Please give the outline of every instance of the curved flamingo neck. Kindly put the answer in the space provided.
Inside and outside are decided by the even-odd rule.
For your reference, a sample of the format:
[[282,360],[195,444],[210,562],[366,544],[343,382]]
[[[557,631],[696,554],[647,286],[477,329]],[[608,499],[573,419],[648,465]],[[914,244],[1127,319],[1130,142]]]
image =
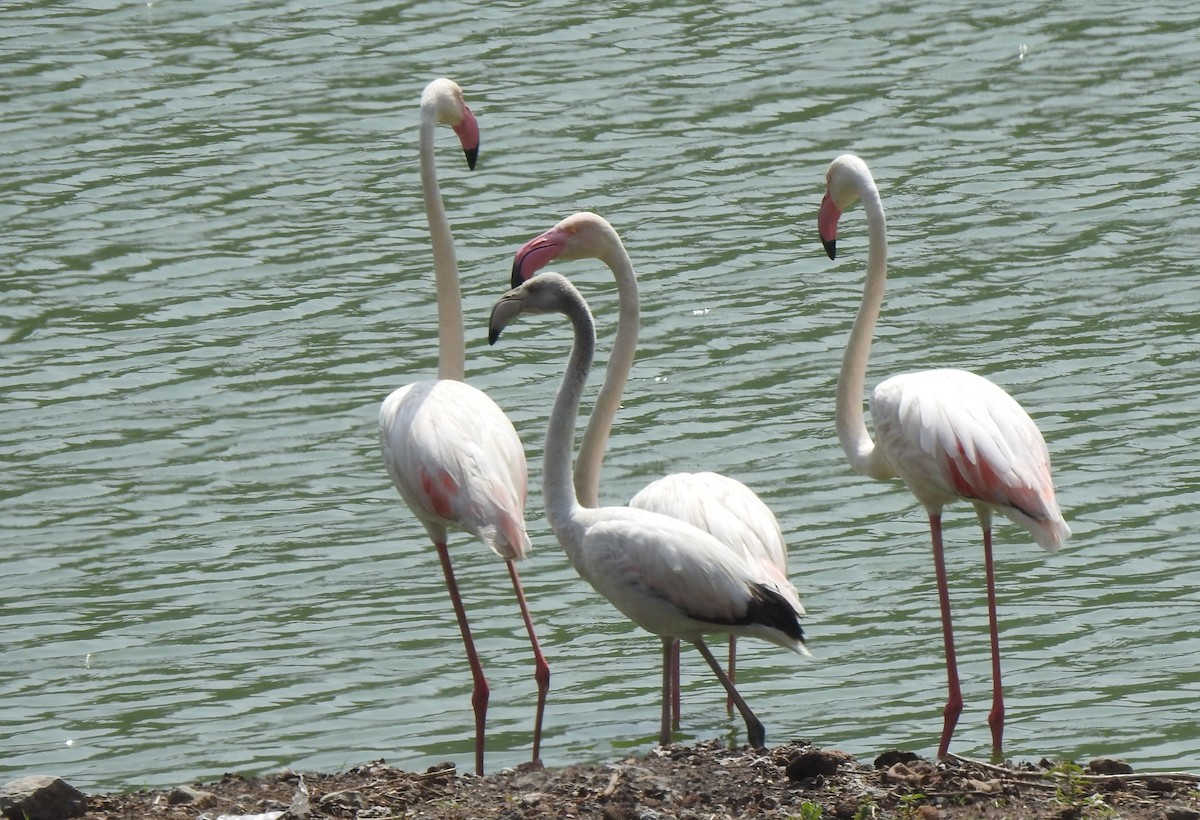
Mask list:
[[864,167],[864,172],[855,178],[856,190],[865,212],[869,243],[867,270],[863,299],[849,337],[838,380],[836,406],[836,423],[839,440],[850,465],[855,471],[876,478],[884,478],[895,475],[885,456],[876,446],[866,426],[863,408],[866,371],[873,335],[883,302],[887,272],[886,218],[877,187]]
[[461,294],[453,236],[443,204],[438,181],[434,147],[437,121],[437,102],[422,100],[419,142],[420,170],[423,198],[432,244],[438,314],[439,346],[438,378],[463,380],[465,373],[465,333],[462,313]]
[[584,434],[574,474],[576,489],[582,506],[595,507],[599,505],[598,492],[601,468],[609,437],[636,354],[640,320],[640,300],[636,275],[630,258],[615,230],[608,226],[606,241],[608,246],[599,257],[612,271],[617,285],[619,309],[617,329],[613,347],[606,369],[604,382],[598,394]]
[[576,295],[566,303],[563,311],[571,321],[574,331],[574,340],[565,372],[550,415],[544,452],[543,475],[543,494],[547,519],[572,564],[586,578],[582,561],[582,526],[578,519],[581,508],[571,476],[571,459],[576,425],[582,394],[595,352],[594,322],[583,300]]

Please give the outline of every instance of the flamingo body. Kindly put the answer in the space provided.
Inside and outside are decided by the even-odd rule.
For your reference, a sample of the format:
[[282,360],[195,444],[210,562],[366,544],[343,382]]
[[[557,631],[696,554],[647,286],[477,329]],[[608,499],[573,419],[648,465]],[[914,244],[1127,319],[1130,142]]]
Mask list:
[[880,383],[871,394],[870,407],[876,434],[876,444],[915,497],[927,508],[939,508],[960,498],[999,512],[1026,529],[1041,547],[1054,552],[1069,535],[1054,493],[1048,448],[1039,429],[1022,407],[1007,392],[985,378],[961,369],[936,369],[894,376]]
[[[738,557],[720,540],[677,518],[630,507],[580,508],[581,536],[576,567],[579,574],[628,618],[650,633],[694,642],[713,632],[757,637],[804,654],[803,637],[797,617],[804,613],[793,588]],[[773,607],[783,609],[772,617]]]
[[630,500],[629,506],[660,513],[688,522],[711,534],[728,547],[741,554],[745,560],[761,566],[762,572],[786,583],[787,550],[777,519],[759,496],[738,480],[713,472],[705,471],[694,473],[673,473],[651,482]]
[[423,524],[434,542],[445,542],[448,528],[469,532],[505,560],[522,560],[531,547],[524,520],[527,485],[527,469],[522,445],[516,431],[504,412],[483,392],[466,383],[453,380],[425,380],[396,389],[384,400],[380,412],[381,445],[386,469],[401,497]]

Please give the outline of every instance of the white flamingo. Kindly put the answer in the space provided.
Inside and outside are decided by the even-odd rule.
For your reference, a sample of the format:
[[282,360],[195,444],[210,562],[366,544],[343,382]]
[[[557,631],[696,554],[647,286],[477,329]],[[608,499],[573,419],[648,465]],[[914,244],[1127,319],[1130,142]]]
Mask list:
[[[632,261],[617,231],[605,218],[591,212],[579,212],[566,218],[522,246],[513,257],[512,286],[516,287],[550,262],[595,258],[609,266],[618,288],[618,325],[604,380],[586,428],[574,474],[575,486],[583,506],[598,507],[598,490],[601,466],[613,422],[636,354],[640,312],[638,284]],[[766,504],[742,482],[715,472],[674,473],[650,483],[630,500],[630,506],[670,515],[705,530],[787,585],[787,548],[777,519]],[[679,644],[675,642],[671,655],[673,725],[679,726]],[[736,637],[729,635],[729,678],[736,681]],[[729,698],[726,708],[732,713],[733,703]]]
[[438,123],[449,124],[459,137],[470,167],[474,167],[479,142],[477,121],[464,102],[460,86],[445,78],[429,83],[421,97],[420,160],[423,197],[432,240],[437,296],[439,333],[438,379],[415,382],[394,391],[382,403],[379,420],[382,454],[389,476],[402,498],[425,527],[436,548],[461,631],[473,679],[472,701],[476,726],[475,756],[477,773],[482,774],[489,687],[480,664],[452,568],[447,545],[447,530],[452,527],[472,534],[505,560],[533,650],[538,696],[533,742],[533,760],[539,759],[542,721],[549,682],[549,668],[540,649],[514,562],[531,549],[523,518],[528,483],[524,449],[510,420],[486,394],[464,383],[465,345],[460,292],[453,238],[441,199],[434,157],[435,128]]
[[827,188],[818,216],[819,234],[830,258],[835,258],[837,225],[843,210],[861,200],[866,216],[869,246],[864,297],[847,345],[837,386],[836,425],[842,447],[853,470],[876,479],[900,478],[928,512],[941,613],[949,692],[938,755],[945,757],[962,705],[943,552],[941,514],[944,505],[961,498],[973,502],[983,534],[992,662],[993,700],[988,719],[995,757],[1001,757],[1004,716],[992,549],[991,516],[996,511],[1024,527],[1041,547],[1054,552],[1071,535],[1055,497],[1047,446],[1036,424],[1013,398],[986,378],[958,369],[928,370],[891,377],[876,386],[869,401],[877,439],[873,441],[865,423],[862,404],[866,369],[873,333],[882,304],[887,272],[886,222],[880,195],[865,161],[849,154],[836,157],[827,171]]
[[750,744],[760,748],[765,743],[765,730],[703,642],[704,634],[715,632],[758,637],[806,655],[800,620],[803,610],[792,586],[782,584],[702,530],[676,518],[632,507],[582,507],[571,478],[571,452],[581,396],[594,353],[595,335],[591,314],[581,296],[565,277],[549,271],[508,292],[493,308],[488,339],[494,342],[502,330],[521,313],[563,312],[574,325],[574,346],[551,413],[544,454],[543,488],[547,519],[577,573],[633,622],[662,639],[664,655],[663,698],[660,744],[668,745],[671,736],[669,654],[673,639],[691,641],[702,654],[745,719]]

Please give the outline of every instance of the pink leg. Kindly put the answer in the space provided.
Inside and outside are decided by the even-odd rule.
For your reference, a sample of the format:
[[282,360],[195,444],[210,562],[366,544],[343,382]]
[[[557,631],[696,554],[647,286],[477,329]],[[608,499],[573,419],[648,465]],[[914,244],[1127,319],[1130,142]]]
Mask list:
[[701,653],[741,713],[747,724],[748,742],[754,748],[765,748],[765,731],[761,722],[750,709],[703,641],[695,641],[694,644]]
[[463,639],[474,682],[472,701],[475,714],[476,730],[476,743],[475,754],[477,775],[483,775],[484,741],[487,708],[490,694],[490,690],[477,655],[466,614],[454,576],[446,543],[437,543],[436,546]]
[[670,744],[672,737],[672,697],[678,691],[677,687],[673,689],[673,668],[678,669],[673,662],[678,659],[679,642],[667,637],[662,637],[663,649],[662,700],[660,731],[660,746],[665,746]]
[[550,678],[550,671],[539,645],[522,587],[514,562],[510,560],[506,562],[534,654],[535,666],[535,679],[538,689],[538,694],[533,741],[532,761],[540,766],[540,747],[544,713]]
[[[729,648],[728,675],[731,683],[736,683],[736,636],[730,634],[729,639]],[[728,695],[726,705],[728,714],[732,715],[734,706],[732,697]]]
[[671,682],[672,690],[671,695],[672,727],[675,731],[679,730],[681,719],[681,680],[680,657],[680,644],[678,640],[672,640],[671,670]]
[[944,723],[938,751],[938,758],[946,757],[952,735],[963,706],[963,702],[958,675],[946,571],[945,567],[940,512],[929,515],[942,624],[948,684],[948,699],[943,712]]
[[993,700],[988,720],[992,736],[992,758],[998,761],[1003,759],[1002,745],[1005,711],[1000,662],[997,612],[994,575],[991,528],[989,521],[983,529],[989,621],[992,660]]

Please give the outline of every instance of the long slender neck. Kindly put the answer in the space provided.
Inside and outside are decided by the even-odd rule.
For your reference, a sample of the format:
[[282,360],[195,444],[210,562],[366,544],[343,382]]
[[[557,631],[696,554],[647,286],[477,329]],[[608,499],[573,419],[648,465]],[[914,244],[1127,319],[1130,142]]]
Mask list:
[[422,192],[432,243],[438,313],[439,345],[438,378],[462,380],[465,374],[465,333],[462,314],[461,295],[453,237],[443,204],[437,176],[434,146],[437,121],[435,105],[422,105],[419,144]]
[[581,504],[588,507],[599,506],[598,491],[601,467],[611,429],[635,358],[640,322],[640,303],[637,280],[630,258],[617,234],[612,231],[612,249],[602,258],[613,273],[617,285],[619,306],[618,325],[613,348],[606,369],[604,382],[599,392],[585,431],[575,469],[575,485]]
[[581,569],[582,529],[576,517],[581,508],[571,477],[571,460],[576,424],[581,398],[595,350],[594,323],[585,305],[580,301],[572,304],[568,313],[574,329],[574,341],[564,375],[550,415],[545,445],[543,471],[543,491],[546,516],[562,547],[577,570]]
[[836,417],[839,440],[852,468],[857,472],[877,478],[889,477],[894,474],[883,453],[877,449],[866,426],[863,408],[866,368],[875,327],[883,302],[887,272],[886,220],[878,189],[868,176],[859,180],[859,193],[866,217],[869,242],[867,270],[863,299],[854,323],[844,355],[837,388]]

